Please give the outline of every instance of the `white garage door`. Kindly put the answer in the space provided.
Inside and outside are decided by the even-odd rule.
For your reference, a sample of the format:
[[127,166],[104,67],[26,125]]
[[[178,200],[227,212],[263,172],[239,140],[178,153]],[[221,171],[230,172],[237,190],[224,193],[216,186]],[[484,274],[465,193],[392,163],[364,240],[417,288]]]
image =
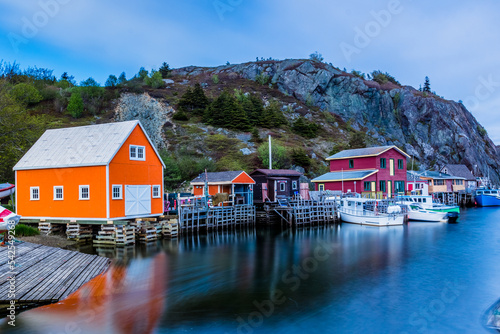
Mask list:
[[125,185],[125,215],[128,216],[142,215],[147,214],[151,214],[151,185]]

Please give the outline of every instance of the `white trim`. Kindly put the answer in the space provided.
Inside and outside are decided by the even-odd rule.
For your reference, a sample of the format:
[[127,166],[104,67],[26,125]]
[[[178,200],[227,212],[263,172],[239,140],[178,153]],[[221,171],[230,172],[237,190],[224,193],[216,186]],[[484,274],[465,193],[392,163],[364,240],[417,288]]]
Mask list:
[[110,216],[110,197],[109,190],[110,192],[109,185],[109,162],[106,166],[106,205],[106,217],[109,218]]
[[[113,184],[111,187],[111,199],[114,200],[123,200],[123,185]],[[114,188],[117,187],[120,189],[120,196],[118,197],[114,197]]]
[[[34,187],[30,187],[30,200],[33,201],[39,201],[40,199],[40,187],[38,186]],[[38,194],[38,198],[34,198],[33,195],[33,191],[35,189],[38,191],[37,196]],[[17,203],[17,198],[16,200],[16,205]]]
[[[156,199],[157,198],[161,198],[161,185],[152,185],[151,189],[152,191],[152,198]],[[154,196],[155,188],[159,188],[158,191],[158,195],[156,196]]]
[[[90,186],[88,185],[79,185],[79,200],[90,200]],[[82,195],[82,189],[86,189],[85,188],[87,189],[88,197],[89,198],[83,198]]]
[[164,204],[165,206],[164,193],[164,173],[162,170],[162,176],[161,193],[162,210],[163,213],[165,213],[165,209]]
[[[54,194],[53,199],[55,201],[63,201],[64,199],[64,186],[54,186],[53,189],[53,196]],[[62,194],[62,198],[56,198],[56,191],[57,189],[61,189]]]
[[138,218],[140,218],[157,217],[162,215],[162,213],[159,213],[155,214],[145,215],[127,216],[123,217],[101,218],[85,218],[79,217],[81,218],[69,217],[29,217],[25,216],[21,217],[21,221],[24,220],[37,220],[42,219],[49,220],[64,221],[68,220],[93,221],[108,221],[113,220],[111,221],[122,220],[128,220]]
[[[146,147],[141,145],[134,145],[130,144],[129,147],[129,159],[132,161],[146,161]],[[141,150],[142,148],[143,157],[141,158],[138,157],[140,148]],[[135,155],[133,158],[132,153],[132,149],[135,149]]]

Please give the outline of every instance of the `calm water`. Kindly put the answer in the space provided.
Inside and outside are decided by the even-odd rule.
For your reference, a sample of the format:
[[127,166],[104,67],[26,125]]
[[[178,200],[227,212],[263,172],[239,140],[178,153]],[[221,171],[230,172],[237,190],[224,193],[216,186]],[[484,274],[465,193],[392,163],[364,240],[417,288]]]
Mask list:
[[378,228],[345,224],[337,226],[299,230],[275,230],[243,231],[180,239],[176,241],[159,241],[156,245],[134,247],[122,250],[118,255],[112,250],[106,254],[120,257],[122,264],[114,265],[108,273],[99,277],[62,302],[24,312],[18,316],[15,330],[3,323],[0,330],[15,333],[300,333],[489,333],[482,325],[484,311],[500,298],[500,208],[479,208],[464,211],[458,224],[435,224],[415,223],[402,227]]

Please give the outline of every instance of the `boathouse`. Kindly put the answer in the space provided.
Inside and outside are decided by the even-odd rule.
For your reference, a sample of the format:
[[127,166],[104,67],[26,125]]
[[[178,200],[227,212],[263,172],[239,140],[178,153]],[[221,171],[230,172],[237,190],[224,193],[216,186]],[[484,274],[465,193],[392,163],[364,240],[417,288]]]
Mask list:
[[224,172],[210,172],[201,174],[190,183],[193,188],[193,194],[196,196],[204,196],[206,193],[206,186],[208,186],[208,195],[213,196],[217,194],[228,194],[229,196],[235,204],[252,204],[253,200],[253,186],[255,182],[245,171],[226,171]]
[[426,171],[420,174],[421,179],[427,180],[429,188],[429,194],[446,193],[452,193],[465,192],[465,178],[457,176],[453,176],[445,173],[433,171]]
[[16,212],[25,219],[46,219],[80,221],[105,221],[158,216],[163,214],[163,173],[164,165],[159,154],[139,121],[122,122],[69,128],[47,130],[14,167],[16,182]]
[[476,178],[472,173],[467,167],[466,165],[460,164],[446,164],[441,170],[441,172],[454,176],[461,177],[465,179],[465,190],[468,192],[473,192],[477,187],[477,182]]
[[258,169],[249,174],[256,182],[254,189],[254,203],[262,203],[266,201],[275,202],[279,196],[282,197],[289,198],[296,194],[300,194],[300,184],[299,180],[302,174],[294,170],[274,169]]
[[345,150],[331,156],[326,159],[330,164],[330,172],[320,176],[312,180],[315,185],[316,190],[321,191],[329,190],[360,193],[366,196],[382,198],[383,197],[391,197],[396,194],[405,192],[407,177],[407,169],[406,160],[410,156],[396,146],[384,146],[380,147],[374,147],[357,149]]

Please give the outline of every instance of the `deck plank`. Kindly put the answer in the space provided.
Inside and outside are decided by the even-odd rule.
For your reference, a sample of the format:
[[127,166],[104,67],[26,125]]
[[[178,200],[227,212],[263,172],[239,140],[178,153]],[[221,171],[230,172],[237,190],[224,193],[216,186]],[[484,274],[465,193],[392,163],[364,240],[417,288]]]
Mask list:
[[[16,245],[16,303],[23,304],[56,302],[63,299],[77,290],[83,285],[104,271],[109,267],[110,260],[104,257],[28,243]],[[0,254],[6,255],[0,259],[0,304],[10,303],[8,296],[10,285],[7,280],[10,275],[7,253],[2,249]]]

